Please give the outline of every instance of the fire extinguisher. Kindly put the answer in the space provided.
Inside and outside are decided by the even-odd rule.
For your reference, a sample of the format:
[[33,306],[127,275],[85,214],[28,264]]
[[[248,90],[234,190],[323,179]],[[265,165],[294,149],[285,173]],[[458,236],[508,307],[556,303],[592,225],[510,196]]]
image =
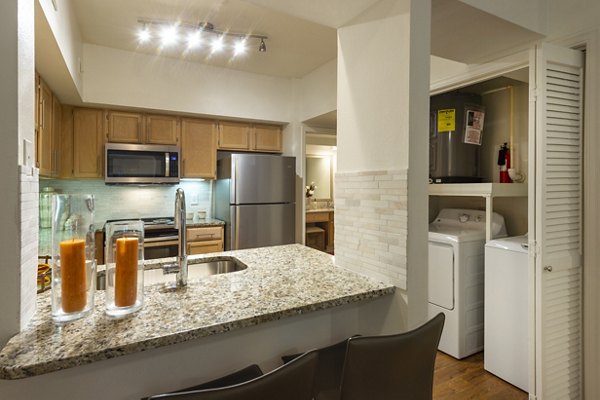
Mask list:
[[509,176],[508,171],[511,167],[510,156],[510,150],[507,143],[504,143],[500,148],[498,156],[498,162],[500,174],[499,175],[499,183],[511,183],[512,181]]

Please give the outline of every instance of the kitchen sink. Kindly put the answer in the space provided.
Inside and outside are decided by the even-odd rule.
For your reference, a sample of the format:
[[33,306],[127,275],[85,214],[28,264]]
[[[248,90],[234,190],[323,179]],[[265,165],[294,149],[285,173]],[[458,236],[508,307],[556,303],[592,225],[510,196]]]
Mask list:
[[[248,267],[235,258],[231,257],[219,257],[210,261],[200,262],[196,262],[196,260],[188,260],[188,282],[200,280],[214,275],[230,273],[244,270]],[[162,268],[144,270],[144,285],[148,285],[172,282],[175,282],[175,273],[168,274],[164,274]],[[97,290],[104,290],[106,286],[106,279],[104,271],[98,273],[97,284]]]

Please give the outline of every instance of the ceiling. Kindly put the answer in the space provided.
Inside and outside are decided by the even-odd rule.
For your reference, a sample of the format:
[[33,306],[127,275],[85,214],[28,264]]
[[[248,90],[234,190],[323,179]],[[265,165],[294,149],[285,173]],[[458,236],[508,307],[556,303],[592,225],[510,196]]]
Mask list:
[[[78,0],[73,2],[76,15],[84,42],[119,49],[176,58],[205,63],[209,65],[229,68],[278,77],[295,78],[302,77],[316,68],[336,57],[337,45],[336,29],[254,3],[278,3],[275,1],[209,0]],[[211,55],[207,46],[185,52],[185,44],[159,50],[159,43],[140,45],[135,32],[142,26],[136,21],[140,18],[179,21],[191,23],[210,22],[218,30],[265,35],[269,37],[266,41],[267,51],[263,53],[257,51],[258,41],[251,46],[245,55],[232,58],[229,51]]]
[[[336,28],[347,24],[382,0],[114,0],[77,0],[72,2],[84,42],[135,52],[164,56],[277,77],[300,78],[337,56],[337,35]],[[459,0],[432,0],[431,54],[465,63],[474,63],[492,55],[500,56],[508,49],[513,49],[539,39],[540,35],[468,5]],[[136,34],[141,25],[136,21],[141,18],[178,21],[190,23],[210,22],[219,30],[266,35],[267,52],[257,52],[258,42],[254,42],[245,56],[232,58],[228,52],[210,55],[208,48],[185,52],[184,44],[160,50],[158,44],[139,45]],[[62,71],[63,79],[68,76],[64,65],[49,65],[57,52],[55,43],[35,47],[41,71],[45,72],[51,84],[60,81],[50,78]],[[337,115],[333,112],[304,122],[313,127],[335,129]],[[40,43],[52,36],[45,21],[38,22],[36,17],[36,40]],[[51,86],[61,88],[72,104],[77,96],[74,85],[57,84]]]

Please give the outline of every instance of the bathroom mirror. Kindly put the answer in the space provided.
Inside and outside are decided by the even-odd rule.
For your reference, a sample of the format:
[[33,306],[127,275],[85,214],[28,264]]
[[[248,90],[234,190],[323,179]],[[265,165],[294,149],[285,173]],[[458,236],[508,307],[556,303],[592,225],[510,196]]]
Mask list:
[[330,200],[333,198],[332,189],[332,159],[328,156],[315,156],[307,155],[306,160],[306,184],[307,186],[314,182],[316,186],[316,188],[312,198],[316,200]]

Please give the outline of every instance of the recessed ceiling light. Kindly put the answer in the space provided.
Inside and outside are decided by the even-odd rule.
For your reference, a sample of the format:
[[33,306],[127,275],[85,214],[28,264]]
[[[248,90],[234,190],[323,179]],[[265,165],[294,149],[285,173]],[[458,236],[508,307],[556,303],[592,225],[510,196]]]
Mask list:
[[173,25],[174,26],[168,26],[162,29],[160,34],[161,40],[163,46],[167,46],[176,43],[178,39],[178,33],[177,26]]

